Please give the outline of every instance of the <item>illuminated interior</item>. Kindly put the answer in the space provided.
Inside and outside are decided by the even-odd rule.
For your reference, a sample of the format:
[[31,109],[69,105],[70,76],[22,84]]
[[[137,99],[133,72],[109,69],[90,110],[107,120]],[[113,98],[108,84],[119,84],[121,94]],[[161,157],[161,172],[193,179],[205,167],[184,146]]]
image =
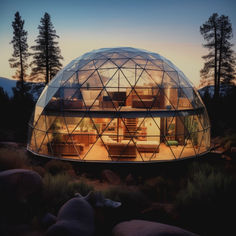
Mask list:
[[190,157],[198,156],[208,151],[210,147],[210,125],[206,109],[198,93],[186,76],[168,60],[158,54],[134,48],[104,48],[87,53],[74,60],[58,73],[52,81],[46,86],[38,100],[29,127],[28,150],[38,155],[57,158],[81,161],[130,162],[167,161]]

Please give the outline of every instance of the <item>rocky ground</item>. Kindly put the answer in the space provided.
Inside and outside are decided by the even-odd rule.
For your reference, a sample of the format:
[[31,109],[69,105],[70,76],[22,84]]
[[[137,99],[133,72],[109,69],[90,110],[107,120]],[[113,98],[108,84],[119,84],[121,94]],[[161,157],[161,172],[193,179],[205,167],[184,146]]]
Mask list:
[[[228,235],[233,229],[233,219],[230,214],[235,211],[235,189],[236,165],[234,149],[230,150],[224,150],[219,146],[215,152],[200,159],[183,161],[175,163],[166,163],[144,166],[140,165],[132,166],[97,165],[74,163],[38,158],[27,153],[24,144],[14,143],[0,143],[0,181],[1,193],[0,206],[1,210],[0,221],[1,235],[95,235],[112,236],[181,235]],[[90,192],[95,193],[95,197],[90,199],[85,197]],[[113,202],[122,204],[118,207],[110,207]],[[76,212],[71,205],[79,206]],[[79,197],[75,197],[75,193],[81,193]]]

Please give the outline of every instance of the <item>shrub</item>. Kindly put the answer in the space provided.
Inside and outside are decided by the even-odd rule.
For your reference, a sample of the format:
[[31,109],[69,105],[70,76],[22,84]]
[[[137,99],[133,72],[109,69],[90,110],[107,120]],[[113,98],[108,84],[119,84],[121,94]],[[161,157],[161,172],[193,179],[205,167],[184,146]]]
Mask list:
[[145,181],[143,185],[140,187],[143,193],[145,193],[148,197],[154,201],[158,201],[165,202],[168,200],[172,199],[175,191],[175,188],[173,182],[171,180],[161,176],[157,176],[157,177],[152,178]]
[[72,165],[69,163],[64,161],[56,160],[50,160],[50,161],[46,163],[45,168],[50,174],[55,175],[56,175],[60,173],[71,172],[73,169]]
[[79,192],[77,193],[79,193],[83,196],[87,195],[90,191],[94,191],[94,187],[91,185],[87,183],[85,179],[81,179],[78,181],[72,182],[71,185],[72,190],[73,188],[73,193]]
[[229,134],[225,135],[222,139],[221,137],[221,145],[225,147],[226,150],[230,150],[231,147],[235,147],[236,145],[236,135],[235,133],[233,134]]
[[11,169],[22,168],[28,168],[29,164],[27,154],[22,150],[18,149],[18,150],[11,148],[1,148],[0,151],[0,171]]
[[73,195],[77,192],[84,196],[85,195],[94,188],[82,180],[78,181],[73,181],[72,177],[70,176],[66,173],[61,173],[56,175],[46,174],[43,179],[44,186],[43,189],[43,201],[42,205],[44,206],[44,209],[42,209],[44,213],[49,212],[56,214],[62,205],[71,198],[75,196]]
[[143,193],[136,189],[123,186],[115,186],[117,187],[113,187],[106,189],[108,190],[103,191],[103,195],[108,198],[112,200],[121,202],[122,204],[121,208],[118,210],[122,211],[120,213],[122,220],[126,220],[139,217],[140,217],[140,212],[149,205],[149,202],[147,198]]
[[32,166],[32,170],[36,172],[42,177],[44,177],[46,173],[46,171],[43,167],[39,166]]
[[232,177],[228,176],[216,169],[215,169],[207,164],[201,165],[197,165],[195,164],[192,169],[192,176],[188,179],[186,187],[179,192],[176,198],[176,206],[182,220],[186,224],[198,230],[201,235],[225,235],[227,231],[233,226],[231,216],[235,210],[234,208],[235,204],[234,202],[236,197],[235,188],[235,181]]

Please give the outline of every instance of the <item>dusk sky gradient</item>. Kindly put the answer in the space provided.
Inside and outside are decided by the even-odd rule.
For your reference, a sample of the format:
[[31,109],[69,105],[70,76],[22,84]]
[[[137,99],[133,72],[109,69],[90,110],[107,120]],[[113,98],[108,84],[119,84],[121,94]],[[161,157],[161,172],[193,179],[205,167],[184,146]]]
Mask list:
[[[49,1],[43,0],[38,1],[32,0],[0,0],[0,76],[3,77],[11,78],[15,70],[10,68],[8,60],[11,56],[13,49],[9,43],[12,39],[13,31],[11,24],[14,18],[15,11],[19,11],[21,16],[25,21],[25,28],[28,32],[28,45],[32,46],[38,34],[38,27],[41,18],[46,11],[51,15],[51,19],[58,35],[60,36],[59,43],[63,58],[63,67],[72,60],[86,52],[104,47],[129,46],[144,49],[158,53],[170,60],[185,73],[188,78],[197,86],[200,80],[200,74],[199,72],[203,65],[203,61],[200,57],[208,52],[202,47],[203,39],[199,31],[200,26],[215,12],[229,16],[233,27],[233,32],[236,36],[236,0],[230,0],[141,0],[92,0],[88,1],[82,0],[53,0]],[[231,42],[236,44],[236,37],[234,37]],[[236,45],[232,48],[236,51]]]

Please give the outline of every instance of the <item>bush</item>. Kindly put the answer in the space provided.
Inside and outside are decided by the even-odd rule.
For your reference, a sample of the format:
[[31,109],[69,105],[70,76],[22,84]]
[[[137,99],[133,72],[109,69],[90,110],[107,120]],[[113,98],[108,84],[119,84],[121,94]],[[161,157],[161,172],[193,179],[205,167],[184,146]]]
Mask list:
[[90,191],[94,191],[94,187],[91,185],[85,182],[87,181],[85,179],[81,179],[78,181],[72,182],[71,185],[72,190],[73,188],[73,193],[79,192],[77,193],[79,193],[83,196],[87,195]]
[[79,182],[73,181],[73,180],[71,176],[70,176],[66,173],[61,173],[56,175],[46,174],[43,179],[43,185],[44,183],[43,192],[43,201],[42,205],[44,206],[43,213],[50,212],[56,214],[62,205],[71,198],[74,197],[75,193],[79,192],[83,196],[87,194],[88,192],[93,190],[93,187],[89,185],[83,180],[77,181]]
[[45,168],[50,174],[55,175],[67,172],[69,173],[73,172],[73,168],[71,164],[67,162],[58,160],[50,160],[50,161],[46,163]]
[[179,192],[176,198],[176,206],[182,220],[186,224],[196,230],[199,230],[200,235],[229,235],[227,234],[232,228],[233,224],[231,216],[235,210],[235,199],[236,195],[235,190],[235,180],[231,177],[227,176],[223,173],[207,164],[201,165],[197,165],[195,164],[192,169],[192,176],[188,180],[186,187]]
[[174,183],[171,180],[161,176],[157,176],[157,177],[152,178],[145,181],[143,185],[141,187],[142,192],[146,194],[148,197],[154,201],[166,202],[167,201],[171,199],[173,199],[174,194],[176,190],[175,189]]
[[29,164],[27,154],[22,150],[18,150],[11,148],[1,148],[0,151],[0,171],[9,170],[7,169],[25,168],[29,168]]
[[149,205],[149,201],[145,195],[143,193],[136,189],[122,186],[116,186],[118,187],[113,187],[106,189],[108,190],[103,191],[103,195],[108,198],[112,200],[122,202],[122,206],[118,209],[121,211],[120,214],[122,218],[122,220],[126,220],[139,217],[140,217],[140,212],[144,209]]
[[221,140],[221,145],[225,147],[226,150],[230,150],[232,148],[230,147],[235,147],[236,145],[236,134],[228,134],[224,136]]

